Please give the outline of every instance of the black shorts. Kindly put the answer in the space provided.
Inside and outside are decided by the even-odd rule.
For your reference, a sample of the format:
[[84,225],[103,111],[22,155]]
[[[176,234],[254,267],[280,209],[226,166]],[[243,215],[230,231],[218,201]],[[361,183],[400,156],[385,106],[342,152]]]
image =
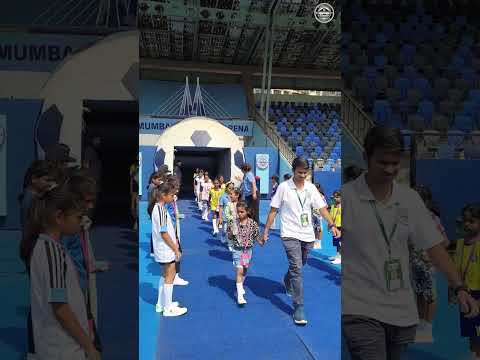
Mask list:
[[172,264],[176,262],[174,259],[173,261],[167,262],[159,262],[159,264],[163,266],[164,265]]

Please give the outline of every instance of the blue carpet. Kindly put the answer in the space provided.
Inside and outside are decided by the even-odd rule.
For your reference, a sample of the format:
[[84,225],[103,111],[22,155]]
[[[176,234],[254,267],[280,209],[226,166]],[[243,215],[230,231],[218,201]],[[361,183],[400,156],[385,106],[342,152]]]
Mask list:
[[163,360],[226,359],[338,359],[340,355],[340,273],[318,258],[312,256],[304,270],[305,296],[305,306],[309,324],[305,327],[294,326],[291,316],[291,300],[284,292],[281,280],[287,268],[287,262],[278,234],[273,232],[269,243],[264,247],[257,246],[254,250],[253,262],[245,283],[247,304],[245,308],[238,308],[235,301],[234,270],[228,250],[212,236],[210,223],[203,222],[193,203],[189,201],[181,201],[179,205],[186,218],[182,222],[184,257],[182,264],[182,277],[190,281],[190,286],[174,288],[174,299],[189,308],[188,314],[179,318],[164,318],[155,313],[160,266],[153,262],[149,255],[150,223],[145,211],[146,203],[141,204],[140,249],[140,298],[139,302],[140,318],[140,360],[159,359]]

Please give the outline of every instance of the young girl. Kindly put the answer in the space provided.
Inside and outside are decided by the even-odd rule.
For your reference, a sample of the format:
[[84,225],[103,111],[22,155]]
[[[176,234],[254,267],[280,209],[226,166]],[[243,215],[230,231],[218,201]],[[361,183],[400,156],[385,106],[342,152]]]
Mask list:
[[202,204],[202,212],[203,210],[202,218],[203,220],[208,221],[209,209],[209,197],[210,191],[213,186],[213,184],[209,176],[208,172],[204,172],[204,178],[200,183],[200,188]]
[[93,359],[101,359],[93,343],[89,329],[85,299],[78,280],[78,274],[72,260],[60,242],[62,236],[74,234],[79,232],[84,209],[73,194],[64,187],[58,187],[49,191],[34,201],[31,211],[27,220],[25,232],[21,243],[20,254],[27,267],[30,277],[32,318],[36,357],[38,359],[72,359],[76,360]]
[[200,169],[198,172],[198,176],[196,177],[196,181],[194,182],[195,188],[196,200],[198,205],[198,209],[201,211],[203,210],[202,206],[201,189],[201,184],[203,183],[204,179],[204,171]]
[[218,225],[221,218],[220,211],[220,198],[225,191],[221,188],[221,184],[219,178],[216,178],[213,183],[213,188],[210,189],[209,194],[209,198],[210,208],[212,212],[213,216],[212,215],[213,236],[219,233]]
[[225,191],[222,194],[219,201],[219,209],[220,207],[219,216],[220,214],[219,223],[220,235],[220,239],[223,244],[227,243],[227,235],[226,237],[227,225],[226,212],[227,206],[230,200],[229,198],[229,194],[234,188],[234,184],[231,182],[227,182],[225,187]]
[[[323,236],[323,227],[322,216],[318,212],[314,211],[312,213],[312,220],[314,228],[315,235],[315,239],[314,248],[317,249],[321,249],[322,245],[321,241]],[[321,184],[315,184],[317,188],[317,189],[324,200],[325,200],[325,195],[320,185]]]
[[[225,219],[227,228],[227,241],[229,250],[233,252],[233,244],[230,238],[238,234],[237,219],[238,221],[237,210],[237,204],[241,194],[240,190],[237,188],[233,188],[229,193],[229,201],[226,206],[224,211],[225,215]],[[229,237],[228,234],[232,234]]]
[[181,254],[175,234],[175,230],[169,213],[166,208],[165,205],[173,201],[175,189],[170,183],[165,183],[155,190],[156,203],[150,203],[148,208],[152,221],[152,234],[154,246],[154,255],[155,261],[161,264],[163,268],[163,276],[160,276],[159,284],[158,297],[155,311],[159,313],[163,312],[163,316],[170,317],[183,315],[187,312],[187,308],[180,307],[178,302],[172,302],[173,292],[173,284],[176,273],[175,263],[180,260]]
[[32,163],[25,174],[22,194],[18,198],[20,203],[21,213],[20,219],[22,226],[24,225],[31,205],[34,198],[41,195],[56,185],[56,176],[57,170],[52,162],[41,160],[37,160]]
[[247,303],[244,297],[245,293],[244,286],[243,286],[247,271],[251,261],[253,247],[256,241],[260,243],[260,237],[258,224],[254,220],[249,217],[249,211],[247,203],[243,201],[237,203],[236,209],[238,218],[236,222],[238,230],[236,235],[229,231],[229,237],[232,241],[233,249],[232,253],[233,257],[233,263],[236,269],[236,278],[237,300],[238,305],[244,305]]
[[[411,274],[412,286],[416,296],[417,306],[420,322],[416,330],[415,342],[430,343],[434,341],[432,333],[432,326],[434,315],[436,308],[436,293],[435,270],[425,251],[415,248],[414,244],[409,243],[411,270]],[[417,186],[415,189],[423,200],[444,239],[444,244],[446,248],[449,242],[444,229],[439,218],[439,211],[435,209],[431,191],[427,188],[423,186]]]
[[[464,285],[471,290],[471,294],[475,299],[480,300],[480,203],[476,203],[465,206],[462,212],[465,235],[463,239],[456,240],[456,249],[455,262],[463,280]],[[480,315],[473,318],[467,318],[461,312],[460,319],[461,337],[469,337],[470,347],[471,351],[476,358],[480,358],[480,337],[477,330],[480,325]]]
[[[333,220],[334,224],[337,229],[341,230],[341,196],[340,191],[334,191],[333,196],[334,203],[332,205],[330,209],[330,214]],[[331,262],[337,265],[341,264],[341,238],[333,238],[333,244],[337,250],[335,257],[331,258]]]

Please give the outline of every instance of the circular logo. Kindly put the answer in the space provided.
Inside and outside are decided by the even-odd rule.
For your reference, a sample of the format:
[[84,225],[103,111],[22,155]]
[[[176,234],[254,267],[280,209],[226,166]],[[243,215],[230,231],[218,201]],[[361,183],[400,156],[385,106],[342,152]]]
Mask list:
[[334,8],[328,3],[320,3],[315,7],[314,11],[314,15],[317,21],[324,24],[330,22],[334,17]]
[[269,165],[269,161],[268,156],[264,155],[260,155],[258,156],[257,157],[257,167],[262,170],[267,169]]

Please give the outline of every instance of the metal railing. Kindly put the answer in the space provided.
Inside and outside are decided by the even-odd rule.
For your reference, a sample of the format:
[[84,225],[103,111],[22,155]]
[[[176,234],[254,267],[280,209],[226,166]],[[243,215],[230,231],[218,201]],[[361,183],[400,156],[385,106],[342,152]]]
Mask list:
[[350,135],[353,141],[362,151],[363,147],[363,141],[369,129],[375,124],[368,114],[364,112],[361,106],[352,96],[348,91],[342,90],[341,122],[343,130]]
[[257,111],[255,111],[255,121],[262,129],[266,135],[288,162],[291,165],[296,156],[296,155],[291,148],[287,142],[281,137],[273,126],[265,120],[263,116]]

